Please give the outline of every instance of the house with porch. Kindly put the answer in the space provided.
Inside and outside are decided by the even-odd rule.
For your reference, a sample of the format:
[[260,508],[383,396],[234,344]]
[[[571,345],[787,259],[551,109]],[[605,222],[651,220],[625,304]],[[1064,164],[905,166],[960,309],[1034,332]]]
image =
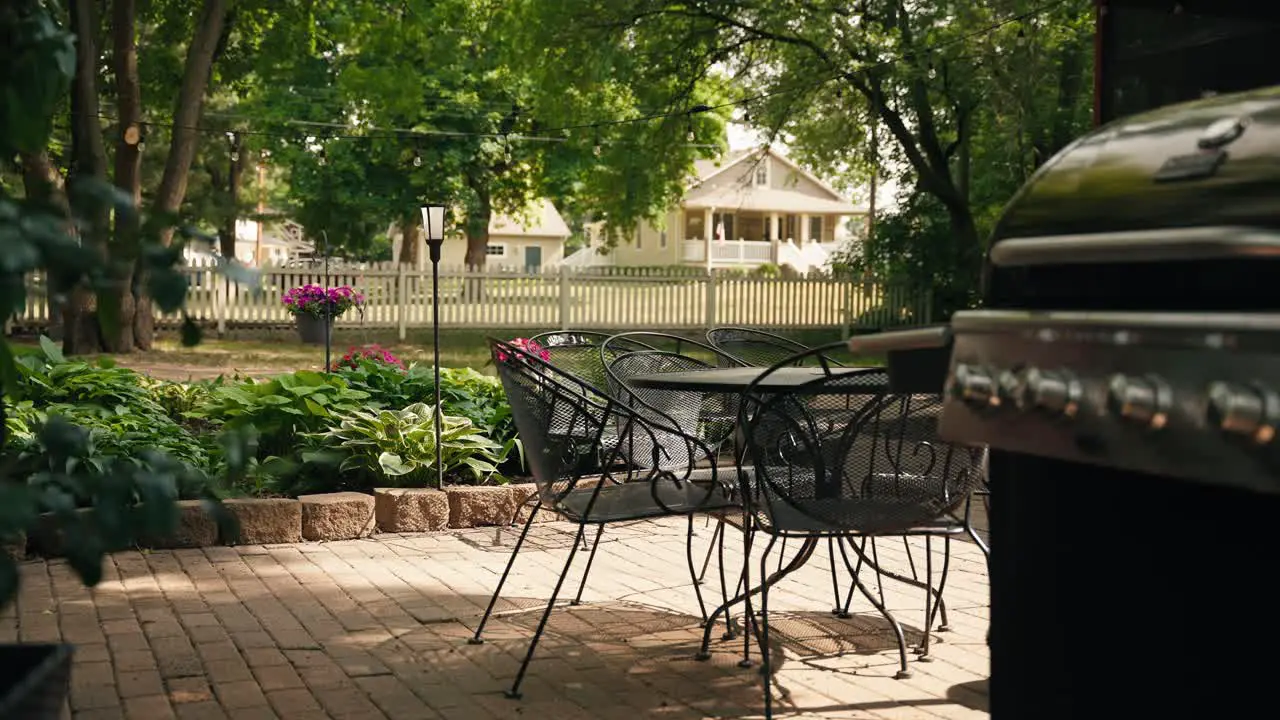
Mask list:
[[854,204],[809,171],[770,147],[733,152],[717,160],[699,160],[682,199],[665,213],[663,223],[640,223],[628,240],[602,254],[598,223],[587,227],[588,245],[564,260],[570,266],[683,266],[755,268],[765,264],[788,266],[800,272],[823,267],[835,250],[861,234],[849,230],[864,225],[868,209]]

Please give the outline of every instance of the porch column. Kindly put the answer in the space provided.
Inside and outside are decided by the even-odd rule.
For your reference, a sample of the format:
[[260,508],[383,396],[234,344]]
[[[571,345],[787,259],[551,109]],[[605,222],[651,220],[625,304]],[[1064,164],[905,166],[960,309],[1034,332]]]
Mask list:
[[809,235],[810,230],[809,223],[809,214],[802,214],[799,216],[800,228],[800,245],[803,247],[810,238]]
[[769,225],[768,235],[771,243],[771,262],[776,265],[779,264],[780,236],[780,219],[778,213],[772,211],[768,216],[767,221]]
[[712,241],[715,231],[713,224],[713,208],[708,208],[704,210],[704,257],[705,265],[708,270],[712,268],[713,263],[712,250]]

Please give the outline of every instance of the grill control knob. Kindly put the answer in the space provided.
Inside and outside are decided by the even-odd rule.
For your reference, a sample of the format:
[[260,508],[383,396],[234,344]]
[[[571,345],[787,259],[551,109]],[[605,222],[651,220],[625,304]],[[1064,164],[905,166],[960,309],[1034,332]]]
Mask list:
[[953,374],[952,383],[952,394],[967,404],[980,407],[984,406],[991,407],[1000,405],[1001,401],[996,380],[991,372],[982,367],[965,364],[958,364]]
[[1210,423],[1219,427],[1222,431],[1247,437],[1259,444],[1269,443],[1276,436],[1276,426],[1280,412],[1280,399],[1272,392],[1259,388],[1223,382],[1215,382],[1209,386],[1209,398],[1208,419]]
[[1052,414],[1070,418],[1075,416],[1078,411],[1083,392],[1082,384],[1072,373],[1062,370],[1049,372],[1030,367],[1024,374],[1020,404],[1024,407],[1034,407]]
[[1172,405],[1172,391],[1164,381],[1152,375],[1137,377],[1118,374],[1112,377],[1109,384],[1109,400],[1112,411],[1127,420],[1154,430],[1164,427],[1168,421],[1168,413]]

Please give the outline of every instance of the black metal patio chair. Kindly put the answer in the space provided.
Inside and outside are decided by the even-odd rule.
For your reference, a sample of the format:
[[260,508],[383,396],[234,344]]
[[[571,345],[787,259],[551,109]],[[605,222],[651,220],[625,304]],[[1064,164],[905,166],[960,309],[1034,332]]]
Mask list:
[[[825,373],[791,394],[766,394],[753,389],[777,369],[792,365],[789,360],[766,371],[744,394],[740,425],[748,455],[755,470],[755,481],[750,488],[742,488],[743,501],[758,530],[770,536],[760,560],[761,586],[744,592],[736,601],[745,601],[747,616],[752,617],[752,594],[760,593],[759,641],[765,680],[766,717],[771,717],[771,670],[769,652],[768,600],[770,587],[806,562],[821,539],[835,538],[854,585],[888,621],[898,641],[900,664],[898,677],[908,677],[906,635],[880,598],[870,592],[858,574],[864,563],[882,570],[855,540],[885,536],[923,535],[926,539],[925,624],[920,653],[927,657],[936,602],[945,588],[951,537],[966,530],[951,515],[967,500],[980,480],[984,450],[943,443],[935,432],[942,399],[938,396],[870,394],[856,385],[885,381],[881,370],[852,373]],[[778,539],[801,539],[801,550],[790,564],[766,578],[769,559]],[[937,590],[932,589],[933,559],[930,543],[938,535],[945,540],[943,567]],[[706,658],[711,633],[705,632],[700,658]],[[822,367],[831,368],[820,358],[827,347],[811,350]],[[859,557],[856,567],[844,550],[846,544]],[[868,398],[865,402],[849,403],[853,391]],[[744,640],[744,654],[749,653],[749,640]]]
[[544,348],[550,356],[550,364],[556,368],[570,373],[595,388],[607,388],[605,368],[618,354],[637,350],[656,349],[643,343],[621,340],[613,344],[612,349],[602,356],[601,346],[612,336],[608,333],[579,330],[563,330],[541,333],[530,338]]
[[[709,344],[751,366],[770,367],[785,362],[800,362],[808,357],[802,354],[810,349],[808,346],[782,336],[759,330],[737,327],[719,327],[708,330],[706,337]],[[827,358],[837,365],[841,364]]]
[[[521,684],[589,525],[597,525],[584,578],[591,568],[605,524],[668,516],[687,516],[691,535],[694,514],[736,507],[728,487],[718,475],[713,454],[697,437],[684,432],[673,420],[651,412],[641,415],[602,391],[554,369],[548,363],[506,343],[491,340],[491,349],[538,491],[538,502],[525,524],[492,597],[471,641],[478,642],[539,509],[544,505],[579,525],[576,536],[508,695],[518,699]],[[552,417],[567,417],[574,433],[549,433]],[[604,450],[604,460],[597,462],[605,432],[611,432],[617,440]],[[691,545],[686,557],[691,578],[696,574]],[[635,448],[646,447],[651,454],[640,463]],[[708,465],[694,467],[691,458],[712,458]],[[700,589],[693,584],[699,607],[704,607]],[[633,455],[624,462],[621,456],[625,447]]]
[[[684,431],[694,434],[720,455],[722,465],[736,464],[732,441],[739,413],[739,393],[728,393],[642,388],[630,384],[630,378],[639,375],[707,369],[715,367],[743,367],[740,360],[707,344],[666,333],[650,331],[633,331],[611,336],[601,347],[602,358],[606,361],[607,386],[613,395],[641,413],[651,410],[674,419]],[[703,582],[713,553],[718,547],[723,554],[725,518],[720,517],[712,534],[697,582]],[[638,344],[644,344],[648,349],[629,349]],[[729,637],[734,633],[730,622]]]

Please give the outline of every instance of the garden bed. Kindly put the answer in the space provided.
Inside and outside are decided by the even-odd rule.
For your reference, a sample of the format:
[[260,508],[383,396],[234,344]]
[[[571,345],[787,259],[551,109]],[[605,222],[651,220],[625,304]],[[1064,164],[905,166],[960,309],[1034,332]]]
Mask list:
[[[142,467],[172,476],[179,501],[173,524],[137,534],[133,542],[144,547],[197,547],[215,544],[263,544],[360,538],[376,532],[418,532],[524,521],[521,508],[533,495],[532,486],[511,482],[525,472],[509,409],[499,380],[469,368],[444,368],[441,374],[441,447],[435,447],[434,377],[430,366],[403,363],[376,345],[349,351],[329,373],[301,370],[264,379],[225,377],[185,383],[157,380],[101,359],[91,363],[64,357],[47,341],[17,358],[19,380],[6,396],[4,458],[17,475],[40,489],[42,521],[27,543],[28,550],[58,555],[79,527],[122,522],[117,513],[100,519],[95,514],[102,497],[130,493],[141,508],[156,487],[120,485],[121,470]],[[215,521],[205,500],[220,498],[237,531]],[[437,459],[443,460],[446,488],[434,491]],[[5,545],[24,547],[17,538]]]

